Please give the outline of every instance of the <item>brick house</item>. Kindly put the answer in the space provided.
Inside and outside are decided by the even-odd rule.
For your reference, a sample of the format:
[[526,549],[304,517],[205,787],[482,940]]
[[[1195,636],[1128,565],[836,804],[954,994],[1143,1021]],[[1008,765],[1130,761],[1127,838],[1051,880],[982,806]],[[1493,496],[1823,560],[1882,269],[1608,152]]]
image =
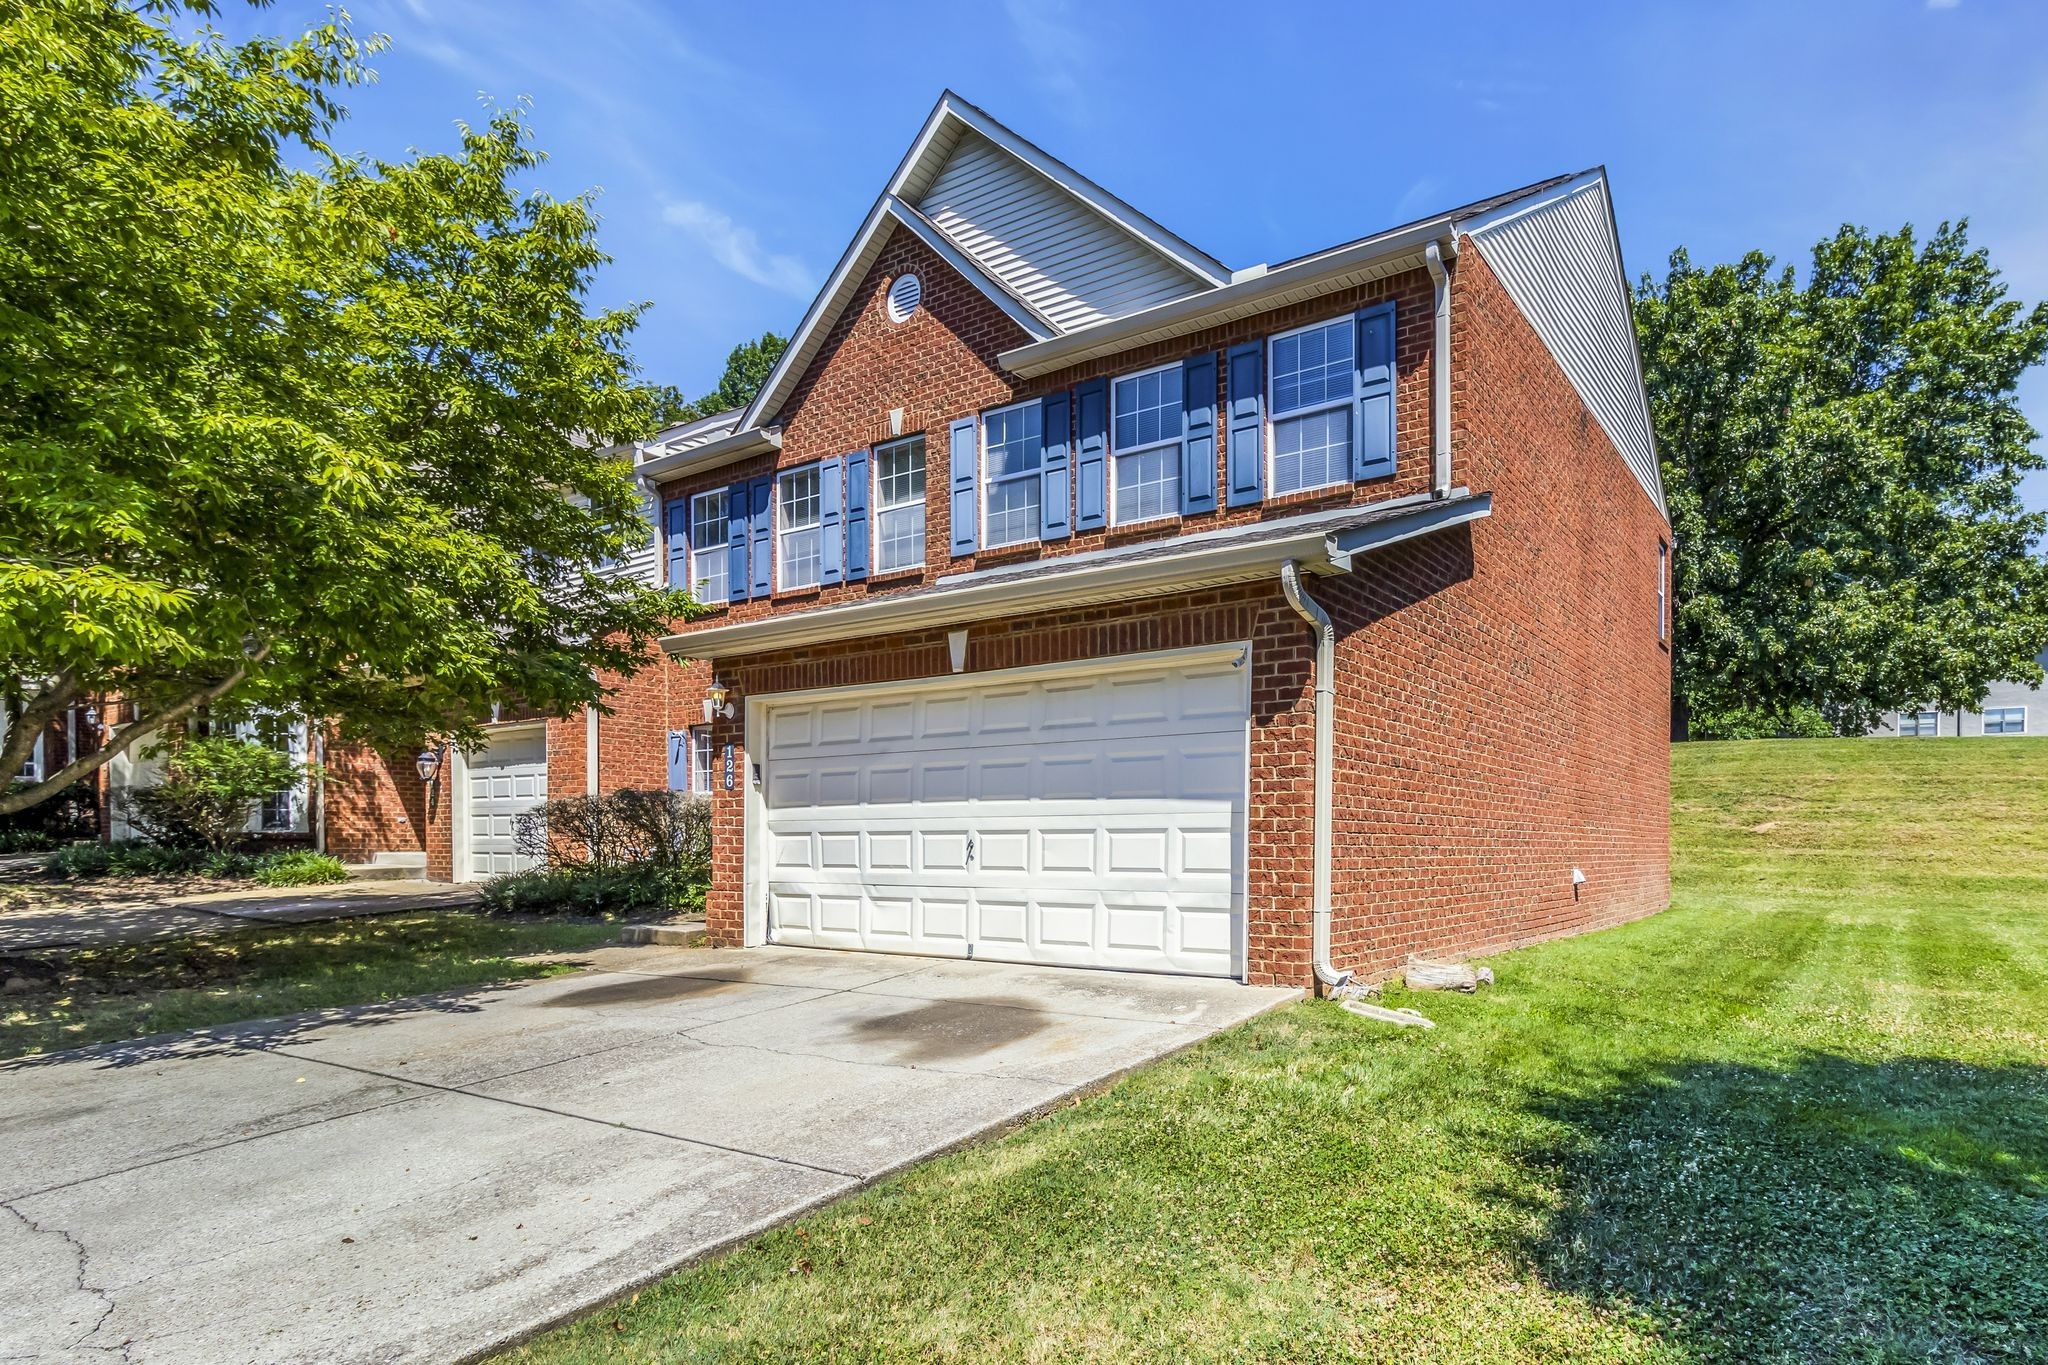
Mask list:
[[1668,903],[1668,530],[1605,173],[1568,175],[1278,264],[1232,270],[950,93],[941,98],[749,408],[663,432],[631,451],[657,529],[646,556],[619,569],[690,585],[714,610],[677,628],[645,672],[619,683],[612,714],[505,725],[423,788],[403,755],[382,764],[382,797],[335,799],[323,838],[347,857],[409,839],[439,876],[477,877],[510,867],[510,815],[544,796],[665,782],[712,796],[716,854],[707,920],[717,939],[1206,974],[1297,985],[1392,969],[1408,954],[1489,950],[1650,914]]

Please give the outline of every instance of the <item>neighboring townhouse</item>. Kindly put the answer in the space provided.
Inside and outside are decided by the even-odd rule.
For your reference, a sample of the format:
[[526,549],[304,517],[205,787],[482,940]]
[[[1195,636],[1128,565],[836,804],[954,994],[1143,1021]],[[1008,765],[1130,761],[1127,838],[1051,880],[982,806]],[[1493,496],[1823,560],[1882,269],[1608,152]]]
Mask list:
[[1392,968],[1408,954],[1486,950],[1651,913],[1668,903],[1669,534],[1604,172],[1562,177],[1276,265],[1231,269],[949,93],[922,128],[751,406],[645,443],[638,470],[659,488],[666,574],[717,607],[663,642],[693,670],[653,670],[662,697],[646,731],[680,730],[692,778],[712,787],[716,864],[707,917],[717,939],[1201,974],[1297,984]]
[[[1930,704],[1905,711],[1887,712],[1870,734],[1874,737],[1904,737],[1913,738],[2028,735],[2048,732],[2048,691],[2041,685],[2002,680],[1991,685],[1979,709],[1943,711]],[[2043,650],[2036,662],[2048,670],[2048,650]]]

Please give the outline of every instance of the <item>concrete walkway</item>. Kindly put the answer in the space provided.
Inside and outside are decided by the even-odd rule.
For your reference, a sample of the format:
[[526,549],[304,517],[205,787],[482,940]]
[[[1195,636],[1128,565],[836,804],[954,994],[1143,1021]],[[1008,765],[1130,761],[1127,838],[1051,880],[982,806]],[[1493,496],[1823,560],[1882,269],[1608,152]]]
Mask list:
[[599,950],[600,969],[542,982],[0,1063],[0,1359],[231,1362],[452,1360],[497,1347],[914,1162],[1055,1105],[1063,1098],[1299,995],[1191,979],[775,948],[730,951],[642,948]]
[[143,941],[241,929],[256,923],[304,923],[426,909],[460,908],[476,903],[476,887],[419,881],[354,882],[295,889],[253,887],[193,890],[191,882],[17,880],[0,887],[0,955]]

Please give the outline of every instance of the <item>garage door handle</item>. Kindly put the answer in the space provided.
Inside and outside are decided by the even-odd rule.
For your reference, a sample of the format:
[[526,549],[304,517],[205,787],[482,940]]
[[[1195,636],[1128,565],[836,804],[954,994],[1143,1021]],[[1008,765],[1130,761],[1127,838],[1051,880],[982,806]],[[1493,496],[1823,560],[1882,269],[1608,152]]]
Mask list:
[[974,837],[970,835],[967,840],[966,845],[966,861],[970,863],[974,860],[975,842]]

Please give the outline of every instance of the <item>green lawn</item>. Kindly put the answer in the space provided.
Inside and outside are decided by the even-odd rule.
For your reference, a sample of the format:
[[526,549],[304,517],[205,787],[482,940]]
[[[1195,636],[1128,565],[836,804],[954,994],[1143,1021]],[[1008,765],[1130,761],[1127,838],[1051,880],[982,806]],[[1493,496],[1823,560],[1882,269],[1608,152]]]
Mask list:
[[1476,997],[1409,998],[1440,1024],[1434,1032],[1390,1030],[1311,1002],[1276,1012],[997,1141],[921,1167],[511,1353],[519,1361],[1372,1359],[1394,1361],[2048,1360],[2048,739],[1688,745],[1676,757],[1675,908],[1641,924],[1494,958],[1500,985]]
[[462,912],[391,915],[36,955],[26,969],[49,987],[0,999],[0,1058],[331,1007],[365,1004],[475,985],[540,977],[574,969],[573,964],[520,960],[527,955],[577,951],[616,938],[617,925],[489,918]]

